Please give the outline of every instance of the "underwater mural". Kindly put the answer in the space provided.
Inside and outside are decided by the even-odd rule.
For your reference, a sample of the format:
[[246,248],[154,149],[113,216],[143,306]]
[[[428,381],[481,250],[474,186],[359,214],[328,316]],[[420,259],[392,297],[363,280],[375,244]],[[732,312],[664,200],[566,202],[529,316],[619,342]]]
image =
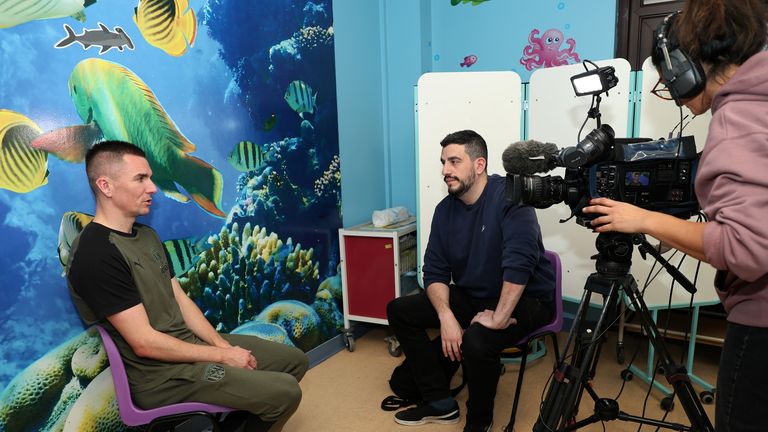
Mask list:
[[337,229],[342,225],[332,6],[331,0],[272,0],[252,6],[226,0],[133,0],[119,3],[91,0],[10,0],[0,3],[0,221],[0,431],[130,431],[119,419],[108,363],[97,332],[84,328],[69,298],[63,271],[74,239],[93,218],[94,204],[82,164],[88,148],[105,139],[131,141],[146,152],[158,190],[151,213],[140,220],[158,231],[181,286],[220,332],[256,335],[308,351],[338,334],[343,324]]

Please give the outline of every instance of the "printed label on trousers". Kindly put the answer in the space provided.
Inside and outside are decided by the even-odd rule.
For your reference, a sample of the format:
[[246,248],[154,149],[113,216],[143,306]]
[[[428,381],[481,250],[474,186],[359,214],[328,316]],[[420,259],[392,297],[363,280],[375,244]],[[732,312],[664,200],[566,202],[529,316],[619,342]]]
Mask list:
[[223,366],[216,364],[209,364],[206,369],[204,376],[204,380],[211,382],[217,382],[224,378],[225,374],[225,370]]

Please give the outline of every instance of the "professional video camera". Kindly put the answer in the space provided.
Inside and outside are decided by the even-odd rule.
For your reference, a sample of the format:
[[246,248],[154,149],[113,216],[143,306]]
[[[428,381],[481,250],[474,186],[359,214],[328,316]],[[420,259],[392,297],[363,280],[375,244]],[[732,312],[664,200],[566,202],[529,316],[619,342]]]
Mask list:
[[[507,176],[507,199],[512,202],[520,202],[539,208],[546,208],[557,203],[564,202],[569,205],[579,224],[587,226],[597,215],[588,215],[581,212],[591,198],[604,197],[633,204],[646,209],[662,212],[687,219],[700,210],[694,192],[694,179],[698,163],[696,145],[692,136],[655,140],[638,138],[620,139],[614,138],[614,131],[608,124],[600,124],[599,104],[600,95],[616,85],[618,81],[611,66],[591,70],[570,78],[577,96],[592,95],[598,100],[587,116],[597,119],[598,126],[575,146],[560,149],[554,144],[530,140],[511,144],[504,152],[502,157]],[[565,178],[558,176],[539,176],[534,173],[544,173],[558,167],[565,167]]]

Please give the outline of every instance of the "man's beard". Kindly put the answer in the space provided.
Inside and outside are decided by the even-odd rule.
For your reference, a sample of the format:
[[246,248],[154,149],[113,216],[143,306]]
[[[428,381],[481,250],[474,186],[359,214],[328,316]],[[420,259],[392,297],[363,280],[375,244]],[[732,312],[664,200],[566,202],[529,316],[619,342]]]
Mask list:
[[476,179],[476,173],[472,172],[467,180],[462,180],[456,177],[451,176],[445,178],[451,178],[457,181],[458,185],[453,188],[449,187],[448,190],[449,194],[454,196],[458,198],[468,191],[474,184]]

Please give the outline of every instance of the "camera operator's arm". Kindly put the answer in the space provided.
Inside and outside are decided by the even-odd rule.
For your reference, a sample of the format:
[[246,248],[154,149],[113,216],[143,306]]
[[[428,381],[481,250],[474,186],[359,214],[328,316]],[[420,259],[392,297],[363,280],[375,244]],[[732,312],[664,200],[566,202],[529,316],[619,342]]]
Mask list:
[[487,328],[499,330],[504,329],[511,325],[516,324],[516,319],[510,317],[523,293],[525,286],[505,281],[503,284],[500,298],[495,310],[487,310],[480,312],[472,319],[471,323],[477,322]]
[[449,306],[449,286],[441,282],[430,283],[425,292],[437,313],[440,321],[440,326],[443,354],[448,357],[453,361],[461,361],[461,355],[460,348],[462,341],[463,330]]
[[646,210],[627,203],[616,201],[606,198],[598,198],[590,200],[590,206],[584,208],[582,212],[602,214],[591,222],[596,232],[606,232],[613,231],[627,233],[641,233],[648,234],[661,241],[699,260],[706,261],[704,253],[703,240],[706,223],[688,221],[663,213]]

